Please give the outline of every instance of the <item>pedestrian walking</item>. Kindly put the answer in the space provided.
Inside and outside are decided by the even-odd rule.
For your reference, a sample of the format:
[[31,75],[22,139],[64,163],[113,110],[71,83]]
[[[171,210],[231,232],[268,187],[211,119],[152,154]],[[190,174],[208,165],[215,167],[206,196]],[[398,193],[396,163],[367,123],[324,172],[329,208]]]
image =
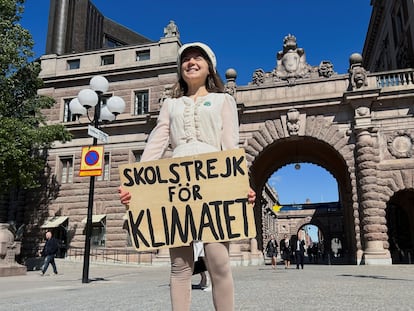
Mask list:
[[280,243],[280,245],[281,255],[284,262],[285,268],[285,269],[289,269],[292,255],[292,247],[289,239],[286,233]]
[[302,239],[298,237],[298,238],[295,243],[295,248],[294,248],[296,264],[296,269],[299,269],[299,267],[304,268],[304,263],[305,245],[305,241]]
[[46,242],[42,251],[41,255],[45,258],[44,263],[42,267],[41,275],[43,276],[47,270],[50,263],[52,266],[54,275],[57,275],[58,273],[55,261],[55,257],[58,250],[58,243],[56,239],[52,236],[52,232],[48,231],[47,233],[46,231]]
[[271,258],[272,269],[276,269],[277,260],[278,250],[278,244],[273,234],[271,234],[270,237],[270,239],[267,244],[266,249],[266,256]]

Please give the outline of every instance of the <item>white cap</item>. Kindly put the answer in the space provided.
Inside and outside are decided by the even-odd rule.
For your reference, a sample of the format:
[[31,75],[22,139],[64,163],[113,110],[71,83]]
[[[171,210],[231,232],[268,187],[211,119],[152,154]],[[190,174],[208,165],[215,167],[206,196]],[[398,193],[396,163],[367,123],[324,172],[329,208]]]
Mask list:
[[207,55],[213,66],[214,71],[216,71],[216,66],[217,64],[215,55],[211,48],[206,45],[206,44],[199,42],[195,42],[193,43],[189,43],[182,45],[178,51],[177,61],[178,69],[178,73],[180,76],[181,64],[181,57],[184,51],[190,48],[196,48],[200,49]]

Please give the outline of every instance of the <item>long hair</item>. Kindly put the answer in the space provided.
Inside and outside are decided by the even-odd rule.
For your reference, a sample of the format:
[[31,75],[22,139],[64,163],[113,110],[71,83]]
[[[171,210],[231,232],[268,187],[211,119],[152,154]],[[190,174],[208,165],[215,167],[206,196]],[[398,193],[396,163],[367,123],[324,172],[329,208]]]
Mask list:
[[[218,73],[214,69],[213,65],[210,60],[208,56],[200,49],[204,57],[208,64],[209,74],[206,79],[205,84],[206,89],[210,93],[225,93],[225,87],[223,82]],[[188,85],[184,80],[181,75],[178,80],[172,88],[172,97],[177,98],[181,97],[187,94],[188,90]],[[177,65],[181,67],[181,62]]]

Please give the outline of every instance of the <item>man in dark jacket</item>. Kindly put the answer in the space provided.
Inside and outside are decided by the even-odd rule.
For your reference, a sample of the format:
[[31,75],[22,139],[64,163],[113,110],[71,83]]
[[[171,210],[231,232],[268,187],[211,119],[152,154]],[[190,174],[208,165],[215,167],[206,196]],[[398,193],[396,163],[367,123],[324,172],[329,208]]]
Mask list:
[[45,258],[44,265],[43,264],[41,275],[44,275],[46,271],[48,268],[49,264],[51,264],[55,275],[57,275],[58,274],[54,258],[58,250],[58,244],[57,240],[53,237],[52,238],[52,234],[49,230],[46,234],[46,242],[43,249],[42,254]]
[[305,241],[299,238],[298,238],[295,243],[295,247],[294,249],[296,261],[296,267],[298,270],[300,265],[303,270],[304,265],[304,261],[305,245]]

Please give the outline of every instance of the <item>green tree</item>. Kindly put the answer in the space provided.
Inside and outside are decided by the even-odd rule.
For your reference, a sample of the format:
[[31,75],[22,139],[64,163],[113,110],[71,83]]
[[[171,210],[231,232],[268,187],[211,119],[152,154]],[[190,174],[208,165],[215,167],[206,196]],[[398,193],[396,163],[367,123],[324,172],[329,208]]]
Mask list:
[[32,189],[40,187],[40,176],[45,173],[47,153],[55,140],[64,142],[70,140],[71,136],[61,124],[48,125],[41,110],[53,107],[54,103],[53,98],[37,95],[38,89],[42,87],[42,81],[39,77],[40,65],[38,61],[33,61],[34,54],[32,50],[34,45],[31,34],[19,24],[24,10],[24,0],[0,0],[0,67],[1,71],[0,78],[0,223],[9,221],[8,217],[11,203],[9,198],[12,191]]

